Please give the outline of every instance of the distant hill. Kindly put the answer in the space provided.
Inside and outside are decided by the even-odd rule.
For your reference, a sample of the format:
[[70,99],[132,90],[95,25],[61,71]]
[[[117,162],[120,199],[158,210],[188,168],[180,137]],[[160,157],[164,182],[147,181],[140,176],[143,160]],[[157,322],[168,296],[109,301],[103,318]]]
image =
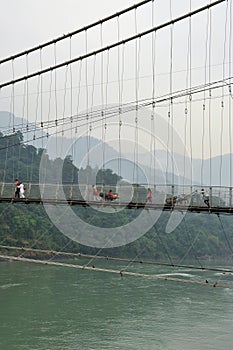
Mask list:
[[[169,156],[165,150],[157,150],[152,155],[150,152],[144,153],[139,153],[137,157],[137,163],[133,154],[129,153],[127,149],[123,149],[121,155],[121,162],[119,163],[119,155],[118,151],[109,145],[91,136],[88,141],[87,137],[81,137],[77,139],[69,139],[65,137],[57,136],[50,136],[47,146],[47,150],[50,158],[54,159],[58,157],[63,158],[68,155],[72,156],[74,165],[80,168],[85,168],[87,164],[94,168],[101,168],[104,160],[108,164],[106,166],[111,169],[116,173],[120,173],[122,177],[130,182],[147,183],[170,183],[183,184],[187,185],[191,183],[191,164],[189,159],[178,153],[173,153],[173,162],[170,154]],[[230,186],[233,182],[232,178],[230,182],[230,159],[231,161],[231,172],[233,178],[233,155],[233,154],[226,154],[221,157],[217,156],[210,159],[192,159],[192,166],[193,171],[192,178],[192,183],[200,186],[203,179],[203,185],[207,185],[218,186]],[[0,130],[13,129],[13,121],[16,130],[21,128],[27,124],[27,120],[22,117],[15,117],[12,113],[5,111],[0,111]],[[34,133],[30,132],[23,134],[25,140],[32,140],[28,143],[38,148],[45,147],[48,138],[33,140]],[[36,138],[46,134],[39,127],[35,133]],[[174,169],[174,175],[171,174]],[[138,166],[134,166],[136,162]]]
[[[193,158],[192,163],[192,183],[197,185],[201,184],[201,181],[203,177],[203,185],[207,185],[218,186],[220,185],[228,187],[233,183],[233,154],[224,154],[224,155],[201,160],[197,158]],[[177,153],[174,153],[173,157],[174,161],[174,174],[177,176],[184,176],[189,179],[191,178],[191,159],[186,157],[184,161],[184,156]],[[162,169],[166,169],[167,165],[167,153],[162,150],[157,150],[155,153],[155,157],[161,165]],[[150,164],[150,159],[153,159],[149,152],[141,155],[140,160],[143,164]],[[171,170],[172,167],[172,160],[170,155],[168,162],[168,169]],[[231,175],[232,177],[230,182],[230,163],[231,165]],[[184,171],[184,164],[187,167]],[[171,175],[171,171],[167,172]]]
[[[4,132],[2,131],[8,130],[12,132],[14,127],[16,131],[21,129],[24,128],[26,129],[27,123],[27,119],[23,117],[17,117],[12,114],[12,113],[5,111],[0,111],[0,131]],[[43,135],[46,136],[46,134],[42,129],[38,128],[37,128],[35,132],[35,140],[33,140],[34,136],[34,132],[30,132],[30,131],[22,133],[25,141],[29,140],[28,144],[30,144],[38,148],[42,148],[42,147],[45,142],[40,138],[41,139],[37,139]]]

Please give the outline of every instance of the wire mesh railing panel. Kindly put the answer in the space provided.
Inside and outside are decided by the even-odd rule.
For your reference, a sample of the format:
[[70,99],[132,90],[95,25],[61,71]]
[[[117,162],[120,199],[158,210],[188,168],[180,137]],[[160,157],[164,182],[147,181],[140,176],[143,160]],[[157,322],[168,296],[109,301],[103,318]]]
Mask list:
[[75,184],[71,183],[59,184],[49,183],[43,184],[28,182],[24,183],[24,196],[16,195],[16,185],[13,183],[8,183],[0,182],[0,199],[5,200],[12,200],[16,198],[18,200],[51,201],[64,202],[77,201],[81,204],[95,201],[100,202],[106,202],[110,205],[116,203],[124,205],[135,204],[142,205],[156,206],[160,207],[162,206],[174,208],[198,208],[233,208],[232,193],[232,187],[204,186],[201,187],[196,185],[192,186],[167,185],[163,184],[154,185],[142,184],[135,184],[131,185],[127,184],[104,185],[96,184],[97,196],[94,192],[94,185],[86,184]]

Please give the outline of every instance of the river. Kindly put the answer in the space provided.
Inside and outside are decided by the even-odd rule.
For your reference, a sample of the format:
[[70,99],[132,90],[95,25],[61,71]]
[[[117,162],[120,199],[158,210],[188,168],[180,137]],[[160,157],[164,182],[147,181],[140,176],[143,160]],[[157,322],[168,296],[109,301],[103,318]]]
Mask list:
[[[37,265],[21,262],[0,262],[0,350],[92,350],[116,349],[128,350],[232,350],[233,338],[233,290],[226,288],[214,288],[206,285],[202,286],[140,277],[123,276],[94,271],[79,270],[62,267]],[[232,274],[222,275],[218,272],[202,271],[195,272],[185,269],[171,270],[170,267],[169,272],[186,278],[215,279],[232,283]],[[150,266],[145,267],[140,265],[136,268],[141,272],[165,273],[166,268]],[[104,261],[101,265],[110,268],[120,268],[122,264]]]

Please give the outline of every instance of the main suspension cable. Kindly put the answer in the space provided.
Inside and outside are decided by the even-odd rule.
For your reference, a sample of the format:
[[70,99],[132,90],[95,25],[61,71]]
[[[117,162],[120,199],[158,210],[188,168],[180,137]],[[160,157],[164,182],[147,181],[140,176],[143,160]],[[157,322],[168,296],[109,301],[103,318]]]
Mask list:
[[135,40],[159,30],[190,17],[208,9],[221,3],[228,0],[218,0],[214,2],[197,9],[186,14],[180,16],[167,22],[161,24],[148,30],[142,32],[130,37],[124,39],[118,42],[116,42],[107,46],[85,54],[81,56],[75,58],[55,65],[33,73],[26,75],[28,76],[23,76],[19,78],[0,84],[0,89],[7,86],[17,83],[26,79],[32,78],[38,75],[44,74],[50,72],[51,70],[55,70],[61,68],[65,66],[79,61],[98,54],[129,42]]
[[128,12],[146,4],[147,3],[155,1],[153,0],[145,0],[141,2],[140,2],[129,7],[116,13],[109,16],[98,21],[81,28],[72,32],[65,34],[54,39],[24,51],[20,52],[16,54],[5,58],[1,60],[0,59],[0,64],[4,63],[8,61],[13,60],[20,57],[41,49],[45,47],[56,43],[65,39],[70,38],[75,35],[88,30],[96,26],[101,25],[105,22],[106,22],[122,15]]

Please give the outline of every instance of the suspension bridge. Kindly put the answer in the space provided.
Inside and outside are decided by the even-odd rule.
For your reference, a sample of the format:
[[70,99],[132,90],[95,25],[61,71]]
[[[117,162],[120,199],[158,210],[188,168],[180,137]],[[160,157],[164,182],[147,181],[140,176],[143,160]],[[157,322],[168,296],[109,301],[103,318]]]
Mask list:
[[[185,211],[201,213],[214,213],[218,214],[223,213],[228,214],[232,214],[233,210],[232,201],[232,188],[217,187],[202,189],[209,193],[207,202],[205,201],[201,192],[199,194],[199,187],[185,188],[185,194],[174,194],[180,189],[172,185],[168,186],[160,185],[154,186],[154,194],[149,201],[146,194],[147,184],[133,187],[126,185],[109,185],[105,187],[110,189],[115,187],[120,194],[116,199],[112,199],[108,198],[104,199],[100,197],[94,200],[92,194],[93,190],[91,186],[76,184],[64,184],[58,185],[50,184],[46,184],[52,194],[48,197],[44,197],[45,185],[43,184],[40,191],[40,184],[36,183],[30,183],[26,184],[26,191],[23,199],[15,197],[15,186],[11,183],[2,183],[2,195],[0,198],[0,202],[7,203],[41,204],[43,203],[55,205],[61,205],[78,206],[100,208],[110,207],[115,208],[138,209],[146,208],[147,209],[156,209],[166,211],[176,210],[181,211]],[[61,192],[65,193],[66,197],[61,196]]]
[[[107,208],[145,209],[153,210],[224,214],[233,214],[232,111],[232,4],[229,0],[203,1],[202,6],[182,9],[170,7],[168,13],[160,13],[159,1],[145,0],[107,17],[49,41],[10,56],[0,59],[0,109],[5,121],[0,127],[0,157],[1,161],[0,184],[0,203],[80,206],[102,209]],[[26,189],[21,197],[15,195],[15,179],[22,181]],[[106,182],[105,174],[109,168],[119,177],[114,183]],[[98,189],[98,198],[93,198],[93,184]],[[116,198],[107,198],[110,190],[117,194]],[[102,178],[97,180],[97,175],[101,170]]]
[[[53,158],[65,158],[69,153],[77,168],[91,166],[103,169],[111,166],[112,158],[117,159],[114,170],[121,178],[130,177],[134,188],[126,199],[120,195],[118,201],[98,201],[95,205],[125,206],[129,208],[167,208],[214,212],[232,212],[232,126],[231,114],[232,94],[231,82],[232,52],[232,9],[229,1],[219,0],[195,9],[190,8],[188,12],[176,14],[173,8],[164,20],[155,17],[157,3],[149,0],[141,2],[108,17],[67,34],[0,60],[1,76],[0,88],[2,109],[10,111],[7,126],[1,128],[2,145],[0,150],[2,159],[1,202],[19,202],[14,197],[14,189],[9,182],[18,178],[27,184],[26,198],[19,201],[30,203],[45,201],[61,205],[63,201],[59,196],[62,181],[55,172],[53,181],[43,170],[37,184],[32,178],[33,156],[27,164],[27,172],[23,171],[19,143],[45,149],[47,153],[53,146]],[[67,204],[91,205],[91,186],[95,179],[86,178],[79,187],[85,187],[84,193],[76,190],[77,184],[73,173],[70,183],[64,185]],[[149,202],[138,193],[141,188],[153,188],[154,194]],[[10,142],[10,136],[18,132],[24,138],[18,143]],[[208,205],[199,197],[204,188],[208,195]],[[55,189],[50,199],[44,193],[45,187]],[[127,172],[123,166],[125,160],[134,164]],[[78,143],[80,139],[85,140],[85,151],[80,161],[83,146]],[[197,157],[199,160],[198,174],[194,177]],[[163,152],[162,157],[157,155],[158,150]],[[227,163],[224,158],[225,154],[229,155]],[[11,151],[14,156],[12,161],[9,156]],[[140,175],[141,169],[144,174],[143,181]],[[216,26],[220,35],[215,36]],[[218,156],[218,164],[213,163]],[[223,19],[220,24],[219,13]]]

